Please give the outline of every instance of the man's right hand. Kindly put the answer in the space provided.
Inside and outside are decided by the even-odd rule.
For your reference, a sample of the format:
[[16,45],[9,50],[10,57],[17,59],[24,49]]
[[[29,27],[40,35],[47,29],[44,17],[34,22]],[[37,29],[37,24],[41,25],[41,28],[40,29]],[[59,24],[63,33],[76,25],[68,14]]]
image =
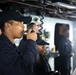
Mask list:
[[36,41],[37,39],[37,35],[35,31],[32,32],[32,29],[29,29],[27,33],[27,40],[30,39]]

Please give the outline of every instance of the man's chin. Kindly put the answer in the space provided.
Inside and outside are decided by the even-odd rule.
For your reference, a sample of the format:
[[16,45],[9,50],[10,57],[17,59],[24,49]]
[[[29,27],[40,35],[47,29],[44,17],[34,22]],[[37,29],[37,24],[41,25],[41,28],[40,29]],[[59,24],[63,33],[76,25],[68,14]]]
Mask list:
[[20,39],[22,36],[23,35],[16,37],[16,38]]

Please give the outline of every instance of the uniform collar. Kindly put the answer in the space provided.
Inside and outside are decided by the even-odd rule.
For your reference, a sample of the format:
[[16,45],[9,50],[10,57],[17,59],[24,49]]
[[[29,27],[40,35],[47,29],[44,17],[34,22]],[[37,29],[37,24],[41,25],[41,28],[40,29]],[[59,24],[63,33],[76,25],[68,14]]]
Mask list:
[[1,39],[13,46],[14,46],[16,45],[12,43],[7,37],[7,36],[2,33],[0,36]]

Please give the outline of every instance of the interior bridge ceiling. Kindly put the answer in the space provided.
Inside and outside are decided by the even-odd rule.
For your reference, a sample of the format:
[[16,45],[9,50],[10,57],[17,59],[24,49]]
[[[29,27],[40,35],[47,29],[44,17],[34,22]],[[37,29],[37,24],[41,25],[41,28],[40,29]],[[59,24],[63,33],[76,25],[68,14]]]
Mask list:
[[0,12],[4,11],[9,9],[9,10],[13,8],[18,8],[21,12],[22,14],[26,13],[27,14],[34,14],[40,16],[47,16],[52,17],[59,18],[63,19],[76,20],[76,0],[0,0]]

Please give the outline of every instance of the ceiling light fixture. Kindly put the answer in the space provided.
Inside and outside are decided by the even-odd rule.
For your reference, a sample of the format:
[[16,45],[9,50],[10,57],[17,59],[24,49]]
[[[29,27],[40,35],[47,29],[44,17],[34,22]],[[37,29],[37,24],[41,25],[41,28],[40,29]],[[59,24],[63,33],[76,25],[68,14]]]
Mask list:
[[71,5],[64,3],[60,2],[56,2],[51,4],[54,6],[63,7],[63,8],[72,9],[76,9],[76,6]]
[[67,16],[65,17],[76,18],[76,15],[70,15],[72,16]]

